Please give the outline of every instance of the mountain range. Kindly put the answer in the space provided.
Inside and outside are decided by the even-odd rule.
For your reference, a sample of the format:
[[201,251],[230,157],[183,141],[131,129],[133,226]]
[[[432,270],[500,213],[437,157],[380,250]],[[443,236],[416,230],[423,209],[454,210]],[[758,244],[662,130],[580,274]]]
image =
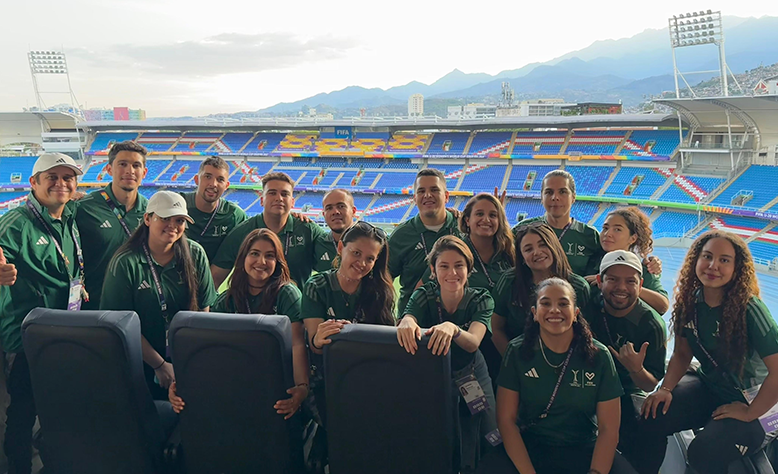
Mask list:
[[[333,112],[388,107],[395,109],[404,108],[410,95],[416,93],[424,94],[426,110],[428,101],[439,101],[443,103],[477,101],[494,102],[501,92],[501,82],[509,82],[520,100],[544,97],[558,97],[570,101],[621,101],[626,105],[636,105],[650,96],[674,89],[672,58],[667,28],[646,30],[629,38],[598,41],[585,48],[571,52],[546,62],[528,64],[516,69],[503,71],[495,75],[483,73],[465,73],[456,69],[430,84],[414,81],[387,89],[350,86],[341,90],[320,94],[290,103],[282,103],[254,112],[263,115],[288,115],[312,107]],[[765,64],[778,63],[778,17],[763,16],[759,18],[724,17],[726,40],[726,60],[732,72],[737,73]],[[679,66],[683,71],[718,70],[718,55],[714,44],[676,50]],[[692,85],[713,77],[709,75],[686,76]]]

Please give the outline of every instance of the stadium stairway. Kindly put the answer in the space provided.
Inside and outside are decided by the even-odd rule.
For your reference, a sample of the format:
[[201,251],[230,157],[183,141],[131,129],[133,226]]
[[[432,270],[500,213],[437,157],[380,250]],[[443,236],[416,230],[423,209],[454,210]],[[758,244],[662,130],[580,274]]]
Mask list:
[[463,151],[463,155],[468,155],[474,138],[477,132],[473,131],[472,131],[469,136]]
[[175,161],[176,160],[171,160],[168,164],[152,181],[152,182],[156,182],[158,178],[162,176],[174,165]]
[[769,202],[764,206],[761,209],[760,207],[760,211],[765,211],[769,209],[775,205],[778,204],[778,196],[775,197],[777,198],[775,198]]
[[666,177],[667,178],[664,184],[663,184],[651,195],[650,200],[659,200],[659,197],[663,195],[666,190],[674,183],[674,168],[655,168],[656,172]]
[[[606,191],[610,186],[619,172],[621,168],[620,163],[617,163],[610,175],[598,192],[598,196],[604,195]],[[560,153],[564,153],[561,150]]]
[[767,226],[755,233],[750,236],[749,238],[745,239],[746,243],[748,243],[752,242],[756,240],[763,235],[772,230],[777,226],[778,226],[778,223],[774,222],[770,222]]

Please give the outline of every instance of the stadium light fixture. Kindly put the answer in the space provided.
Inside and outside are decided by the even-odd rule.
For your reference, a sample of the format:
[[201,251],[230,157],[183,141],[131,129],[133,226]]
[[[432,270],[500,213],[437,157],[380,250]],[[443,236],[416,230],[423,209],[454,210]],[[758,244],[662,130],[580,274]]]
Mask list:
[[[71,101],[71,105],[74,110],[79,110],[78,103],[72,88],[69,76],[69,71],[66,58],[65,53],[61,51],[45,50],[28,51],[28,60],[31,74],[38,107],[39,110],[44,110],[45,106],[44,102],[41,96],[42,93],[64,95],[69,95]],[[67,90],[40,92],[38,85],[38,75],[66,77],[67,81]]]

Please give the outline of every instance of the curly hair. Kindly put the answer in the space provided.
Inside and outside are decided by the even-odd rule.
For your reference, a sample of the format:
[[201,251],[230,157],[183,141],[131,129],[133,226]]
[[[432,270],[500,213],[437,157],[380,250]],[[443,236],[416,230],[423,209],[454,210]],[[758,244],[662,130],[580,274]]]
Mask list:
[[620,216],[625,222],[631,236],[635,235],[637,238],[632,248],[626,250],[636,251],[641,258],[645,259],[653,250],[653,242],[651,224],[650,219],[637,207],[631,206],[626,208],[614,210],[607,215],[606,220],[614,215]]
[[697,309],[696,304],[699,291],[703,286],[696,274],[696,265],[704,246],[712,239],[719,238],[727,240],[733,247],[735,251],[734,273],[730,282],[725,285],[722,301],[722,315],[719,327],[719,345],[723,361],[728,361],[731,370],[741,375],[748,348],[748,338],[746,318],[746,307],[752,297],[759,296],[758,282],[752,257],[746,243],[737,235],[725,231],[713,230],[703,234],[696,239],[689,250],[682,265],[674,292],[674,303],[671,320],[675,336],[680,338],[684,326],[694,319]]
[[[573,334],[573,339],[571,343],[575,348],[575,351],[581,355],[588,363],[592,364],[599,349],[593,344],[593,336],[588,323],[581,313],[579,314],[572,326]],[[535,348],[537,341],[540,336],[540,324],[529,316],[526,321],[524,333],[524,339],[520,351],[521,356],[526,360],[531,360],[535,354]],[[563,287],[566,290],[568,298],[572,301],[574,308],[577,308],[575,291],[569,282],[561,278],[553,277],[542,281],[537,285],[534,296],[534,306],[537,307],[537,300],[544,289],[553,286]]]
[[471,230],[467,222],[470,218],[473,208],[478,201],[485,200],[489,201],[495,208],[498,214],[498,224],[496,232],[493,238],[495,250],[495,255],[504,252],[511,266],[515,266],[516,260],[516,252],[514,244],[514,238],[503,207],[498,199],[489,193],[479,193],[468,201],[459,219],[459,228],[462,233],[469,235]]

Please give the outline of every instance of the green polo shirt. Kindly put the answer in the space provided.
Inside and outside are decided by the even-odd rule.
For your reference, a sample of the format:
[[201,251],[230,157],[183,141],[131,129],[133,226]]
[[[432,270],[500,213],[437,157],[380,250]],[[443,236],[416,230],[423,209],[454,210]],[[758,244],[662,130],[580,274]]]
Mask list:
[[[290,215],[283,229],[278,235],[281,242],[293,281],[300,287],[308,280],[314,267],[315,261],[315,241],[324,238],[326,233],[320,226],[313,222],[306,223]],[[267,228],[262,212],[239,224],[224,240],[211,264],[224,269],[232,269],[240,247],[246,236],[254,229]]]
[[316,241],[315,246],[315,265],[314,269],[318,272],[329,270],[334,268],[335,259],[338,254],[337,249],[337,245],[330,231],[325,234],[324,237]]
[[[288,316],[292,323],[301,322],[301,293],[297,286],[291,283],[283,286],[278,291],[274,305],[272,314],[283,315]],[[229,313],[237,313],[234,300],[228,297],[228,292],[226,291],[218,295],[216,301],[211,309],[212,312]],[[250,295],[247,302],[242,305],[245,306],[248,302],[248,306],[253,314],[258,314],[258,308],[262,301],[262,293],[255,295]],[[245,307],[242,307],[240,312],[246,311]]]
[[[572,223],[560,241],[569,263],[574,273],[585,276],[598,274],[601,261],[606,252],[601,248],[599,232],[593,227],[574,219]],[[520,227],[534,223],[548,223],[544,215],[519,222],[513,229],[515,235]],[[564,229],[552,228],[559,239]]]
[[361,311],[357,314],[356,308],[361,290],[361,284],[355,293],[349,294],[343,291],[338,282],[336,270],[332,269],[314,275],[305,283],[302,293],[302,319],[320,318],[324,320],[335,319],[342,319],[354,322],[362,322],[365,318]]
[[425,227],[419,215],[399,225],[392,233],[389,238],[389,270],[393,279],[399,276],[401,288],[397,309],[398,318],[400,317],[419,281],[428,282],[430,277],[430,267],[426,260],[426,256],[438,239],[445,235],[454,235],[460,237],[457,221],[451,213],[446,210],[446,220],[440,230],[436,232],[430,230]]
[[656,275],[649,272],[647,267],[644,262],[643,266],[642,264],[643,270],[642,276],[643,282],[642,287],[656,292],[668,297],[668,292],[666,291],[661,283],[661,274]]
[[[413,292],[405,309],[402,316],[409,314],[415,317],[419,326],[423,328],[429,328],[447,321],[452,322],[466,332],[474,321],[482,323],[488,328],[494,308],[494,303],[489,291],[483,288],[477,288],[465,287],[465,293],[456,310],[453,314],[449,314],[440,302],[440,293],[438,284],[434,282],[429,282],[420,287]],[[451,349],[451,362],[452,370],[460,370],[473,361],[476,353],[468,353],[452,340]]]
[[485,288],[492,292],[503,273],[513,268],[507,256],[504,252],[495,253],[488,263],[483,261],[468,237],[465,240],[474,256],[474,265],[473,270],[468,278],[468,283],[470,287],[477,288]]
[[[141,333],[158,353],[164,356],[166,344],[165,337],[166,324],[160,306],[157,289],[146,256],[142,249],[119,252],[111,259],[105,277],[100,307],[103,310],[133,310],[138,314],[141,324]],[[175,258],[163,267],[154,262],[161,283],[168,311],[168,318],[172,319],[177,312],[188,310],[189,295],[184,283]],[[207,258],[203,249],[198,243],[187,239],[198,279],[197,305],[202,309],[213,305],[217,297],[210,272]]]
[[0,218],[0,245],[8,263],[16,265],[17,279],[14,285],[0,287],[0,337],[4,351],[14,353],[23,351],[21,336],[21,322],[33,308],[40,307],[55,309],[67,309],[71,277],[77,277],[78,265],[76,248],[71,230],[75,231],[76,238],[81,240],[75,218],[76,206],[72,201],[67,203],[60,219],[54,219],[30,192],[28,199],[40,213],[43,219],[53,232],[53,236],[61,245],[63,252],[68,258],[69,265],[62,259],[48,231],[25,205],[12,209]]
[[[699,375],[708,387],[725,403],[744,400],[740,391],[763,383],[768,372],[762,358],[778,353],[778,327],[764,303],[758,297],[752,297],[745,308],[747,328],[748,348],[741,378],[721,365],[727,362],[718,350],[719,326],[722,314],[723,306],[712,308],[706,305],[701,290],[696,304],[699,340],[694,336],[694,323],[692,315],[687,316],[688,321],[681,333],[688,341],[694,356],[700,363]],[[701,343],[720,367],[716,369],[713,364],[700,347]]]
[[[595,299],[593,299],[588,310],[584,314],[596,339],[606,345],[612,347],[617,351],[628,342],[632,343],[636,352],[640,350],[644,342],[649,342],[643,367],[659,381],[665,376],[666,345],[667,335],[665,323],[656,311],[640,299],[630,313],[623,317],[615,317],[608,313],[604,306],[601,294]],[[617,359],[615,364],[622,386],[627,394],[645,394],[642,390],[636,386],[628,371]]]
[[546,418],[538,419],[548,404],[560,373],[548,364],[561,365],[568,353],[556,354],[546,347],[544,351],[548,362],[544,358],[536,342],[532,359],[527,360],[522,357],[519,350],[524,342],[524,335],[511,341],[506,351],[498,379],[498,386],[520,393],[519,416],[520,424],[538,421],[521,435],[530,436],[541,444],[551,446],[593,446],[597,437],[596,409],[598,403],[621,397],[623,391],[610,353],[601,343],[594,341],[595,346],[599,349],[592,364],[588,363],[578,351],[574,352],[559,388],[557,396]]
[[232,230],[238,225],[247,219],[246,213],[236,204],[221,197],[214,216],[211,222],[212,213],[201,212],[196,206],[195,199],[196,192],[187,193],[180,193],[185,199],[189,216],[194,220],[194,224],[187,224],[186,234],[188,238],[197,242],[203,247],[209,260],[213,260],[221,244]]
[[77,202],[77,210],[76,219],[79,229],[83,232],[82,239],[84,251],[85,279],[85,287],[90,296],[90,300],[82,305],[82,310],[99,310],[104,276],[110,260],[118,249],[128,238],[127,234],[113,211],[104,198],[101,193],[105,191],[121,214],[131,233],[142,224],[148,201],[145,197],[138,193],[134,207],[128,211],[116,198],[110,184],[101,190],[93,191]]
[[[513,269],[503,274],[492,292],[494,298],[495,306],[494,313],[506,319],[506,332],[508,341],[524,333],[525,324],[528,318],[532,318],[530,307],[524,308],[515,303],[513,297],[513,290],[516,278],[516,270]],[[576,274],[571,274],[569,280],[576,294],[576,304],[583,312],[589,303],[590,297],[590,287],[587,281],[582,277]],[[534,293],[535,285],[531,283],[530,294]]]

